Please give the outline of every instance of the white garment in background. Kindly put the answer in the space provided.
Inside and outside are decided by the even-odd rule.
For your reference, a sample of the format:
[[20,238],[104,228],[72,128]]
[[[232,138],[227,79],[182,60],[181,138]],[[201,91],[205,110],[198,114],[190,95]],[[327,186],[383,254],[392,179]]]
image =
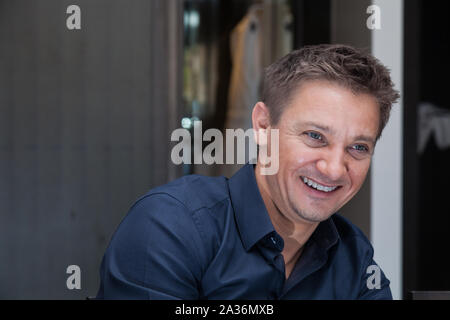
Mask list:
[[253,5],[249,10],[247,14],[233,30],[230,37],[231,41],[230,45],[232,62],[232,69],[228,99],[228,104],[225,127],[234,129],[241,128],[245,130],[252,127],[251,118],[251,112],[253,107],[260,97],[260,84],[263,70],[261,58],[262,48],[262,22],[261,24],[262,10],[260,5]]
[[434,134],[435,143],[439,149],[445,149],[450,147],[450,111],[440,108],[429,103],[422,103],[419,105],[418,134],[418,152],[422,153],[425,149],[430,137]]
[[[225,124],[225,129],[243,129],[244,131],[252,127],[251,115],[253,107],[260,97],[260,85],[263,70],[262,63],[262,38],[263,34],[262,25],[262,15],[263,11],[261,5],[253,5],[249,9],[246,15],[231,32],[230,39],[230,43],[232,67],[228,97],[228,103]],[[220,167],[220,174],[230,178],[243,164],[227,164]],[[247,152],[245,156],[245,162],[249,161],[250,156]],[[234,151],[235,160],[236,162],[237,147],[235,144]],[[226,150],[222,153],[226,156]],[[226,142],[223,147],[226,148]]]

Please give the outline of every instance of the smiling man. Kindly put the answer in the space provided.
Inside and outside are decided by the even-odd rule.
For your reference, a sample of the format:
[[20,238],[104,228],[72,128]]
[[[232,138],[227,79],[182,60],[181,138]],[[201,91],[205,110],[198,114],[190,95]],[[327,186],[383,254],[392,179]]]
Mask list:
[[398,97],[386,68],[370,55],[349,46],[335,45],[309,46],[293,52],[266,68],[263,86],[263,99],[254,106],[252,117],[255,138],[260,148],[271,148],[273,130],[278,130],[279,168],[275,174],[264,175],[261,154],[256,165],[247,164],[230,179],[222,177],[187,176],[151,190],[134,204],[114,235],[102,261],[100,287],[97,298],[118,299],[392,299],[389,282],[373,259],[373,248],[363,232],[336,212],[358,192],[367,174],[376,143],[388,119],[391,107]]

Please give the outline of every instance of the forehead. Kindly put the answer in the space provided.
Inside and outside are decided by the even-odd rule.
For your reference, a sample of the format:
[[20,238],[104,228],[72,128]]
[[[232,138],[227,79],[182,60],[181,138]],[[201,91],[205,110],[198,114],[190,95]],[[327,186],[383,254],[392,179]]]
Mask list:
[[322,80],[305,81],[293,94],[291,101],[282,114],[281,119],[280,127],[284,125],[293,126],[297,127],[312,123],[316,123],[328,128],[332,131],[338,133],[346,133],[350,135],[368,135],[376,137],[378,131],[379,121],[379,106],[374,96],[360,92],[356,94],[349,89],[334,83]]

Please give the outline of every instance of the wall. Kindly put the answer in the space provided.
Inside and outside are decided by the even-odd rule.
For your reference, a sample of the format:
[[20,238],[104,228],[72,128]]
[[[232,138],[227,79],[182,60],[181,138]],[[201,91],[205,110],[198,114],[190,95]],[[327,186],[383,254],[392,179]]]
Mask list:
[[[45,1],[1,0],[0,5],[0,259],[0,299],[41,298],[83,298],[96,294],[99,282],[98,271],[103,253],[113,232],[133,201],[151,187],[175,178],[179,173],[171,163],[169,146],[170,132],[179,125],[179,56],[182,34],[180,1],[137,0],[126,2],[119,0],[76,0],[81,9],[82,30],[70,31],[66,28],[66,9],[73,1],[49,0]],[[72,264],[81,266],[81,290],[69,291],[66,287],[66,267]]]
[[[372,163],[371,204],[371,239],[375,252],[375,261],[380,264],[391,283],[391,288],[394,299],[402,299],[402,237],[403,229],[402,224],[403,204],[403,101],[401,97],[399,102],[392,107],[390,119],[377,146],[377,150]],[[403,94],[403,0],[377,0],[372,2],[379,7],[381,12],[381,30],[372,30],[372,54],[390,69],[392,80],[402,96]]]

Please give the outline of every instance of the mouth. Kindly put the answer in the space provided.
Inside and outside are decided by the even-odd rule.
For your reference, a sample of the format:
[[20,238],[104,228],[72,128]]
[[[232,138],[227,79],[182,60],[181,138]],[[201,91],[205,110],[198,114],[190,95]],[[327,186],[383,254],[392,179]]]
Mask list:
[[337,185],[326,185],[318,182],[306,177],[301,176],[300,178],[304,184],[306,186],[313,191],[318,192],[323,195],[327,194],[331,194],[335,192],[343,186]]

